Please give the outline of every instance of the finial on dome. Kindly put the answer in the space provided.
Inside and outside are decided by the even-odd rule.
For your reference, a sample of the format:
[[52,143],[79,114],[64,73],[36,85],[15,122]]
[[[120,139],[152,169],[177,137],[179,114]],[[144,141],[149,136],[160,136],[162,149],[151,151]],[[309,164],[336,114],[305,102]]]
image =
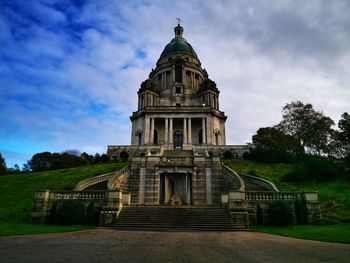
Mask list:
[[176,18],[177,22],[178,20],[178,25],[174,28],[175,36],[176,37],[182,37],[183,29],[183,28],[180,24],[180,22],[184,22],[179,18]]

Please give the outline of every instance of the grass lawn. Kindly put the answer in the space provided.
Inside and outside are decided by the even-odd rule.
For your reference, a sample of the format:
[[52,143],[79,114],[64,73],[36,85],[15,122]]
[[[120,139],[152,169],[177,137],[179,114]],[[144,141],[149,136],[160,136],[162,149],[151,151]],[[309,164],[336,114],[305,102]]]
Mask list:
[[1,202],[0,211],[0,235],[8,235],[29,234],[55,232],[64,232],[89,228],[86,226],[57,226],[42,224],[31,224],[28,222],[31,211],[33,197],[36,190],[44,189],[55,190],[72,190],[78,182],[86,178],[97,175],[107,173],[118,170],[126,166],[128,163],[112,163],[110,164],[105,164],[79,167],[67,169],[63,169],[50,171],[11,175],[4,176],[0,176],[0,198]]
[[345,224],[340,224],[323,226],[307,225],[296,225],[285,227],[261,226],[253,226],[253,230],[261,232],[275,234],[285,236],[298,238],[315,240],[333,242],[350,243],[350,223]]

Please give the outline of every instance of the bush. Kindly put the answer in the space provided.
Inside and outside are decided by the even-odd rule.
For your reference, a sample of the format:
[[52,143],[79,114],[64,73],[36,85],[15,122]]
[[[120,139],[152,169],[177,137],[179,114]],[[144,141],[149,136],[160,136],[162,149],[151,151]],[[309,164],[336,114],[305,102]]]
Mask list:
[[293,214],[291,209],[288,205],[287,203],[281,201],[277,201],[272,203],[271,203],[268,209],[268,213],[269,223],[273,225],[280,226],[285,226],[289,225],[293,223]]
[[90,225],[97,225],[99,222],[99,210],[95,207],[93,202],[91,201],[87,207],[86,210],[86,223]]
[[341,175],[343,172],[336,167],[330,160],[324,157],[314,156],[304,156],[300,164],[296,165],[292,171],[284,176],[282,180],[287,181],[299,182],[307,180],[324,181],[334,179],[339,175]]
[[242,157],[244,158],[242,159],[249,160],[251,159],[250,153],[248,152],[244,152]]
[[128,160],[129,156],[128,152],[124,151],[123,150],[120,154],[120,159],[124,161]]
[[265,163],[292,163],[293,161],[293,155],[290,153],[282,151],[265,149],[260,148],[250,149],[250,154],[243,158],[248,158],[255,161]]
[[225,151],[224,151],[223,155],[223,159],[232,159],[233,157],[233,155],[231,151],[227,150]]
[[54,203],[51,208],[50,210],[49,217],[49,223],[55,224],[56,218],[57,207],[57,203]]
[[252,169],[248,171],[247,174],[252,176],[259,177],[257,174],[257,172],[253,169]]
[[65,225],[76,224],[81,224],[85,223],[86,219],[85,214],[85,208],[82,202],[77,200],[67,200],[63,202],[58,204],[57,205],[54,223],[59,224]]

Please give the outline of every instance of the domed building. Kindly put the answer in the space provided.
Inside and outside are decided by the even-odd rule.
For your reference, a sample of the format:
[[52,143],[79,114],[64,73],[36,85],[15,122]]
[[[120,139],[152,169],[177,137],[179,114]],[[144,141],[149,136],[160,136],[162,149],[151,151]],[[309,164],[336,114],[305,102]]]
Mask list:
[[143,81],[138,92],[138,108],[130,118],[132,123],[131,146],[109,146],[107,152],[111,159],[121,159],[126,156],[132,161],[129,175],[124,184],[131,195],[131,203],[136,204],[161,205],[170,203],[175,195],[183,204],[192,205],[205,205],[220,204],[221,192],[239,184],[234,182],[229,183],[223,178],[220,157],[224,152],[229,151],[239,158],[247,150],[247,146],[238,146],[226,145],[225,123],[227,116],[220,110],[219,101],[219,91],[214,81],[209,78],[208,74],[202,65],[194,49],[183,36],[183,28],[179,23],[174,29],[175,37],[166,45],[159,58],[154,69],[150,73],[148,79]]
[[132,114],[131,118],[132,124],[132,134],[131,145],[161,145],[164,150],[178,149],[191,150],[193,145],[225,145],[225,121],[227,117],[219,108],[219,92],[214,81],[210,80],[206,71],[201,66],[200,60],[192,47],[183,37],[183,27],[179,25],[174,28],[175,36],[170,43],[166,45],[157,62],[156,68],[151,71],[149,78],[142,83],[138,93],[138,110]]
[[40,190],[35,193],[31,218],[32,222],[48,222],[53,206],[69,200],[78,200],[88,207],[94,207],[98,209],[100,217],[99,221],[100,225],[128,228],[143,227],[155,227],[227,230],[248,228],[250,223],[266,223],[269,204],[276,201],[283,201],[293,208],[293,221],[301,223],[317,222],[320,217],[320,212],[317,193],[280,193],[273,183],[258,177],[236,173],[220,161],[224,154],[240,159],[248,146],[226,145],[225,123],[227,116],[220,110],[219,97],[220,93],[214,81],[210,79],[193,48],[183,37],[183,27],[179,24],[174,28],[175,36],[165,47],[153,69],[138,91],[138,108],[130,117],[132,124],[131,145],[118,145],[108,146],[107,153],[111,160],[129,160],[129,165],[119,171],[88,178],[78,183],[73,191],[58,191]]

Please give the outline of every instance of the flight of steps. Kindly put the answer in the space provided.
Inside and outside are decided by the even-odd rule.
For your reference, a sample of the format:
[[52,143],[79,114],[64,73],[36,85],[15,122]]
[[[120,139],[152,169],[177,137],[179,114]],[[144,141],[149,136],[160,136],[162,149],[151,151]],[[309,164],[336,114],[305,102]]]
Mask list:
[[157,229],[180,230],[202,230],[225,231],[230,231],[245,228],[238,224],[235,225],[226,210],[222,208],[204,207],[180,207],[158,206],[131,206],[129,207],[124,207],[121,212],[115,224],[110,226],[122,229]]

